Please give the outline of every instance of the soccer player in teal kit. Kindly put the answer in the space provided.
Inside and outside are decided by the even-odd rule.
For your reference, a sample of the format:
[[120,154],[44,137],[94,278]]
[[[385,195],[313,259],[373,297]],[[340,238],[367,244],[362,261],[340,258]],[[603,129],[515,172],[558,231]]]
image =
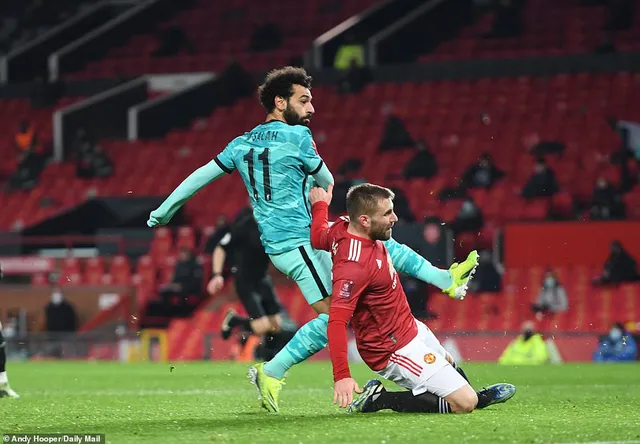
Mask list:
[[[258,90],[260,101],[267,111],[266,121],[230,142],[224,150],[210,162],[197,170],[181,183],[159,208],[150,213],[149,227],[168,223],[177,210],[200,189],[214,180],[235,170],[239,172],[250,196],[255,218],[260,229],[262,243],[273,264],[286,275],[296,281],[307,301],[319,315],[300,328],[292,340],[268,363],[253,365],[248,375],[258,388],[263,407],[272,412],[278,412],[278,396],[284,382],[285,372],[294,365],[305,360],[326,346],[328,317],[332,284],[331,275],[331,257],[328,252],[312,249],[310,242],[311,215],[308,200],[311,182],[330,190],[333,185],[333,177],[317,152],[308,126],[315,111],[312,104],[311,79],[302,68],[287,67],[270,72]],[[477,264],[477,253],[473,252],[464,262],[452,265],[449,270],[438,269],[409,248],[390,239],[385,245],[396,268],[400,271],[437,286],[452,298],[461,299],[465,296],[468,282]]]

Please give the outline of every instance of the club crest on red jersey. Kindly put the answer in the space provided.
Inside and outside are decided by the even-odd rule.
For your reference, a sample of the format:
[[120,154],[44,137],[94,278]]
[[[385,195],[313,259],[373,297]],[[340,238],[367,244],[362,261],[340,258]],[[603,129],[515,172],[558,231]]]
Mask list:
[[354,285],[353,281],[348,280],[343,282],[340,289],[339,296],[345,298],[349,299],[351,297],[352,293],[352,289]]

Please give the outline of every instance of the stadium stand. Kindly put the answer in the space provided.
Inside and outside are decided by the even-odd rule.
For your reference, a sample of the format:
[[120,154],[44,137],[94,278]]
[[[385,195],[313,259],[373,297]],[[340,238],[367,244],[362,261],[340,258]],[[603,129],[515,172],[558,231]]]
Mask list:
[[[310,45],[314,38],[366,7],[370,2],[362,0],[351,0],[340,3],[337,8],[322,9],[317,2],[300,2],[288,1],[278,2],[277,6],[251,3],[241,0],[229,2],[214,2],[199,0],[194,6],[157,25],[156,30],[181,29],[192,47],[190,51],[183,47],[178,54],[161,57],[152,55],[159,46],[157,37],[153,33],[134,35],[122,45],[112,49],[103,59],[91,63],[81,71],[67,74],[66,78],[95,78],[113,76],[135,76],[140,74],[181,72],[220,71],[232,60],[239,62],[248,70],[265,72],[275,66],[290,64],[296,57],[300,58]],[[276,23],[283,38],[279,48],[257,52],[250,50],[251,36],[257,24]]]
[[[496,16],[496,12],[487,12],[479,16],[472,25],[463,28],[457,38],[441,43],[433,53],[421,56],[418,61],[425,62],[440,60],[450,60],[470,58],[502,58],[544,55],[563,55],[592,53],[603,43],[606,34],[601,31],[607,26],[610,14],[606,2],[582,2],[578,0],[531,0],[524,3],[522,10],[522,35],[503,38],[489,38]],[[640,20],[640,8],[636,7],[632,15],[632,22],[634,26],[630,29],[613,30],[609,35],[614,48],[619,51],[637,51],[640,47],[640,34],[638,27]]]
[[[363,162],[358,175],[368,181],[387,184],[404,192],[417,219],[435,215],[450,224],[460,209],[461,199],[440,200],[441,191],[457,186],[465,169],[487,152],[507,175],[490,188],[468,191],[485,216],[482,230],[457,235],[454,246],[457,258],[474,249],[493,249],[496,235],[505,224],[553,219],[585,219],[597,177],[603,176],[616,186],[622,182],[621,169],[608,160],[619,149],[620,139],[607,123],[609,116],[640,123],[640,73],[631,70],[608,73],[579,73],[538,76],[487,77],[470,80],[388,80],[369,83],[360,93],[341,95],[327,79],[313,88],[316,111],[311,127],[323,158],[334,172],[349,158]],[[340,8],[320,11],[319,3],[280,2],[277,8],[240,1],[224,3],[202,1],[155,26],[156,31],[181,28],[192,46],[167,57],[153,56],[159,45],[155,33],[138,33],[83,70],[65,75],[64,81],[157,73],[219,71],[233,59],[254,73],[287,63],[302,55],[316,36],[365,8],[369,1],[345,0]],[[73,160],[48,165],[35,189],[17,193],[0,193],[0,229],[7,231],[37,223],[95,196],[164,196],[199,165],[205,164],[232,139],[263,119],[264,112],[253,97],[239,99],[155,140],[100,140],[114,164],[114,174],[107,178],[84,180],[76,178]],[[220,215],[231,217],[246,204],[246,193],[237,174],[204,189],[186,205],[186,226],[154,229],[149,250],[144,255],[108,254],[88,259],[70,257],[60,261],[63,286],[116,284],[135,288],[138,317],[155,298],[158,286],[169,282],[178,248],[201,246],[209,225]],[[530,0],[524,10],[524,34],[509,39],[484,39],[493,16],[484,15],[455,39],[441,44],[434,53],[421,56],[421,62],[538,55],[563,55],[589,52],[598,44],[604,23],[604,6],[585,6],[576,0]],[[429,323],[437,331],[446,327],[461,331],[515,331],[530,314],[544,270],[540,267],[515,267],[505,270],[503,292],[475,294],[462,304],[451,304],[445,297],[432,297],[429,308],[440,316]],[[639,284],[625,284],[616,289],[591,287],[591,279],[599,272],[587,265],[564,266],[555,269],[570,296],[568,313],[546,317],[539,328],[544,331],[603,331],[613,319],[640,319]],[[206,304],[193,303],[194,314],[188,319],[172,319],[169,329],[170,357],[200,359],[205,339],[202,332],[216,334],[226,307],[242,308],[233,299],[213,298]],[[402,121],[414,139],[427,141],[436,158],[439,172],[429,179],[399,179],[403,167],[415,152],[410,148],[382,153],[378,148],[389,112]],[[0,99],[1,126],[0,153],[11,158],[14,130],[24,116],[34,123],[43,145],[51,145],[51,113],[80,99],[65,96],[52,108],[31,108],[27,99]],[[557,175],[560,191],[553,196],[526,200],[519,194],[537,159],[529,150],[542,141],[562,142],[564,152],[545,156],[547,164]],[[284,40],[280,48],[257,53],[249,51],[252,30],[256,23],[277,22]],[[278,291],[292,318],[301,325],[314,315],[290,283],[279,282]],[[620,50],[639,50],[640,38],[637,28],[615,32],[615,43]],[[629,219],[640,219],[640,189],[637,185],[623,196]],[[34,273],[31,283],[35,286],[49,285],[45,273]],[[210,276],[209,256],[203,254],[205,284]],[[1,171],[6,177],[16,166],[5,161]],[[638,166],[630,163],[631,174],[637,173]],[[150,93],[149,98],[159,98],[161,93]]]

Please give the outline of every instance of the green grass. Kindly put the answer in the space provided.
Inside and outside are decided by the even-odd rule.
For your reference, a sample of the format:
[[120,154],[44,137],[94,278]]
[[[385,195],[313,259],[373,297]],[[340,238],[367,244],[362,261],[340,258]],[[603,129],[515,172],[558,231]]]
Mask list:
[[[23,396],[18,400],[0,399],[0,433],[104,433],[109,443],[230,442],[257,443],[262,442],[285,443],[441,443],[563,443],[605,441],[640,441],[640,365],[574,365],[531,367],[501,367],[490,364],[468,364],[464,367],[475,386],[503,381],[515,383],[518,393],[509,402],[467,415],[425,415],[387,412],[365,415],[348,415],[333,406],[330,362],[304,363],[293,370],[282,393],[280,415],[269,414],[258,407],[255,389],[246,380],[246,365],[227,363],[176,363],[172,373],[168,364],[128,364],[67,362],[25,363],[10,362],[8,370],[13,388]],[[373,375],[365,366],[353,366],[354,375],[362,384]]]

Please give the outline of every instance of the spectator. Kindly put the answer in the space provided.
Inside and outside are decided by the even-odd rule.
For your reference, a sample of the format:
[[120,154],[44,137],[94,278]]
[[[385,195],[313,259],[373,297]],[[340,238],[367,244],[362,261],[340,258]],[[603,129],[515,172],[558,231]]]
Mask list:
[[635,260],[629,253],[625,251],[620,242],[616,240],[610,243],[610,254],[604,265],[604,269],[602,275],[593,280],[595,285],[618,284],[624,282],[631,282],[636,281],[638,277],[637,270],[637,265]]
[[482,228],[483,224],[483,216],[480,208],[476,205],[471,197],[465,197],[456,218],[451,225],[451,227],[455,235],[465,232],[476,231]]
[[171,283],[167,285],[160,290],[160,295],[165,305],[169,305],[173,296],[178,296],[182,304],[188,295],[199,295],[202,293],[203,279],[203,270],[194,253],[189,248],[182,248],[180,251],[178,261],[176,262]]
[[229,94],[229,100],[232,101],[236,100],[241,97],[246,97],[251,96],[254,92],[254,83],[252,75],[238,62],[235,59],[231,58],[228,64],[220,75],[221,84],[224,85],[225,93]]
[[36,184],[37,180],[45,165],[45,159],[39,151],[39,146],[37,133],[32,125],[28,120],[24,119],[20,123],[17,131],[14,137],[14,141],[17,153],[17,161],[18,165],[15,172],[11,176],[9,180],[8,189],[13,190],[20,189],[24,190],[33,188]]
[[386,121],[382,139],[379,148],[382,151],[388,151],[408,147],[415,146],[415,142],[405,127],[402,121],[397,116],[389,115]]
[[152,57],[164,57],[176,55],[184,48],[189,54],[193,54],[197,51],[181,27],[177,26],[168,26],[170,27],[156,31],[156,37],[158,41],[158,46],[156,50],[152,52]]
[[45,308],[46,329],[48,332],[61,333],[74,332],[77,328],[77,317],[74,307],[65,298],[63,293],[60,288],[54,287],[52,291],[50,303]]
[[559,189],[554,172],[546,165],[543,159],[538,159],[535,164],[533,173],[524,187],[522,191],[522,196],[528,199],[539,197],[546,197],[551,196],[556,193]]
[[250,50],[256,52],[268,51],[279,48],[282,42],[282,36],[279,27],[273,23],[265,21],[260,17],[254,28],[254,30],[251,36],[250,45]]
[[549,362],[549,354],[545,343],[541,335],[535,331],[535,327],[532,321],[526,321],[522,327],[522,333],[510,343],[499,358],[499,364],[506,365],[540,365]]
[[497,168],[493,161],[491,156],[487,153],[483,153],[478,163],[469,167],[463,175],[461,186],[466,189],[475,188],[489,188],[499,179],[504,176],[504,172]]
[[479,256],[479,263],[474,276],[469,285],[471,291],[476,293],[487,292],[500,292],[502,289],[501,275],[497,269],[493,261],[492,255],[490,251],[482,251]]
[[95,144],[88,135],[85,129],[81,127],[76,131],[76,135],[73,144],[73,148],[76,159],[76,177],[89,179],[97,177],[109,177],[113,172],[113,164],[101,147]]
[[627,331],[621,323],[616,323],[611,326],[609,333],[601,338],[597,349],[593,355],[593,361],[598,362],[615,362],[636,361],[638,353],[637,345],[632,335]]
[[593,194],[590,213],[591,215],[591,219],[597,220],[620,219],[624,219],[625,209],[622,197],[618,190],[614,187],[603,177],[599,177]]
[[438,169],[437,165],[437,161],[430,149],[428,144],[423,140],[419,140],[416,144],[417,153],[408,161],[404,168],[403,175],[405,179],[420,178],[430,178],[436,175]]
[[359,66],[356,60],[352,59],[349,66],[340,78],[338,86],[338,92],[345,94],[360,92],[372,78],[370,70],[367,67]]
[[542,287],[538,294],[537,302],[532,305],[532,310],[540,320],[542,315],[548,312],[564,312],[568,310],[568,297],[565,289],[551,270],[547,270],[542,283]]
[[334,69],[344,71],[355,68],[363,68],[365,65],[365,57],[364,46],[356,41],[355,36],[351,33],[347,33],[345,37],[345,42],[338,49],[334,61]]
[[59,358],[63,356],[62,340],[64,339],[65,334],[75,332],[77,328],[77,316],[74,308],[70,303],[66,301],[62,292],[59,287],[54,287],[51,296],[51,301],[45,308],[45,327],[50,344],[48,352],[51,356]]
[[15,146],[16,148],[19,161],[23,161],[28,155],[30,153],[35,151],[38,141],[38,136],[32,124],[24,118],[20,123],[17,131],[14,137]]

